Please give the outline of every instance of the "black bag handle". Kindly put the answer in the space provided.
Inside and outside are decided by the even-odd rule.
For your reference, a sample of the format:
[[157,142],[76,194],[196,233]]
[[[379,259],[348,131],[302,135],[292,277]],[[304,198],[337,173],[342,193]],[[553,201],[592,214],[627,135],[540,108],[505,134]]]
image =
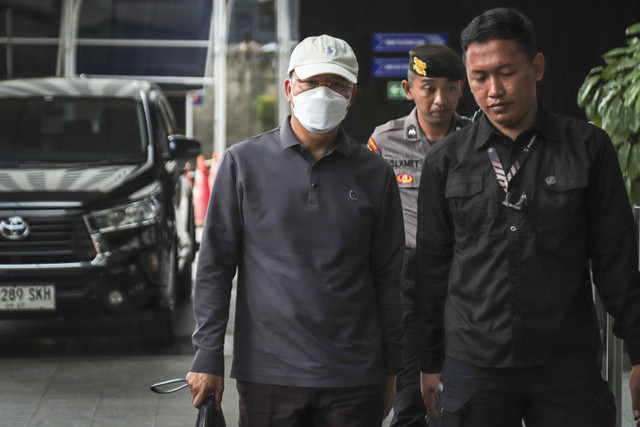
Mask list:
[[[150,386],[150,390],[155,393],[162,394],[167,394],[175,392],[180,390],[188,386],[185,378],[176,378],[156,383]],[[180,386],[169,389],[163,389],[162,387],[173,384],[179,383],[183,382],[185,383]]]
[[[215,403],[214,394],[210,394],[205,400],[199,409],[195,427],[226,427],[226,423],[222,411],[215,410]],[[162,394],[167,394],[175,392],[187,387],[186,378],[175,378],[150,385],[150,390],[155,393]],[[163,387],[179,383],[184,383],[177,387],[166,389]]]

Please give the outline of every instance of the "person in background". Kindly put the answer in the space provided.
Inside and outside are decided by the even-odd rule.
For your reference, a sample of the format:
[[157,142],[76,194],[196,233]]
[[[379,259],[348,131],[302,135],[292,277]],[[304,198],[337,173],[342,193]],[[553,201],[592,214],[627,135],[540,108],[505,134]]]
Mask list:
[[630,383],[635,420],[640,419],[640,281],[635,225],[616,154],[607,133],[593,125],[549,112],[537,98],[536,87],[545,72],[545,57],[537,50],[534,29],[527,17],[512,9],[496,8],[477,16],[462,32],[461,41],[470,89],[484,114],[470,126],[452,135],[426,155],[419,192],[416,289],[421,340],[419,360],[424,401],[440,426],[521,427],[523,419],[527,427],[615,427],[615,400],[600,372],[600,335],[592,291],[592,280],[607,311],[615,318],[614,333],[626,342],[632,366]]
[[459,55],[451,48],[438,44],[423,44],[414,47],[409,53],[409,67],[407,79],[401,82],[407,99],[414,102],[415,106],[409,115],[395,119],[376,127],[367,144],[370,150],[379,154],[393,167],[400,192],[404,216],[405,244],[402,279],[403,289],[402,299],[404,342],[403,348],[404,366],[396,378],[396,396],[393,407],[394,413],[391,426],[426,426],[425,417],[427,413],[420,391],[420,373],[417,362],[418,354],[418,340],[417,321],[414,306],[414,268],[417,216],[418,192],[424,156],[433,145],[447,135],[470,124],[470,120],[455,113],[458,101],[462,95],[466,76],[464,65]]
[[196,408],[213,392],[219,409],[223,393],[224,361],[223,349],[233,279],[237,268],[237,293],[232,374],[239,390],[240,426],[380,426],[393,401],[395,374],[402,364],[402,332],[400,322],[400,278],[404,240],[401,203],[393,171],[387,163],[347,136],[341,124],[356,95],[358,65],[355,54],[346,41],[326,35],[306,38],[293,49],[284,88],[292,113],[280,127],[229,147],[220,163],[205,220],[195,281],[194,302],[196,325],[193,340],[196,352],[188,380]]

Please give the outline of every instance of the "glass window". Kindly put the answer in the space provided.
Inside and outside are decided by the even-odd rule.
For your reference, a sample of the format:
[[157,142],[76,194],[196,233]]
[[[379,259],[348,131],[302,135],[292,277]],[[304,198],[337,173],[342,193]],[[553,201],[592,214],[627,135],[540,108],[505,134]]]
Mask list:
[[78,38],[117,39],[167,39],[190,40],[207,40],[209,35],[209,21],[211,16],[212,0],[84,0],[80,16]]
[[139,47],[79,46],[77,50],[77,73],[91,75],[172,76],[203,77],[206,55],[206,49],[184,49]]
[[90,162],[113,163],[134,163],[146,161],[147,140],[143,109],[140,101],[130,99],[108,98],[45,98],[26,98],[0,99],[0,141],[0,150],[3,154],[3,160],[31,162]]
[[157,141],[158,146],[163,154],[168,154],[169,150],[167,137],[174,132],[171,128],[172,121],[166,117],[173,117],[171,116],[167,116],[166,111],[163,111],[162,99],[156,96],[155,96],[150,99],[150,108],[152,127],[153,125],[154,140]]
[[[57,43],[55,39],[59,36],[62,0],[5,0],[0,3],[0,37],[5,39],[4,43],[0,44],[0,79],[49,75],[54,75],[56,71],[57,51]],[[30,38],[26,43],[15,39],[16,38]],[[49,39],[45,42],[36,38]],[[8,44],[9,36],[13,41]]]
[[4,37],[8,36],[9,29],[12,37],[38,37],[57,38],[59,34],[62,5],[62,0],[3,0],[0,4],[0,36]]
[[[75,73],[113,75],[202,77],[204,73],[208,43],[212,5],[212,0],[84,0],[78,20],[76,66]],[[4,39],[0,61],[0,78],[8,78],[49,75],[56,74],[58,55],[58,40],[64,0],[3,0],[0,5],[0,38]],[[157,44],[165,41],[185,41],[170,47]],[[140,45],[132,46],[131,41],[140,40]],[[14,40],[7,48],[10,35]]]
[[276,38],[275,29],[275,4],[274,0],[235,0],[231,15],[231,22],[229,28],[229,44],[244,42],[251,40],[258,43],[263,44],[274,42]]
[[[51,76],[56,74],[57,50],[57,46],[35,45],[12,45],[10,48],[5,45],[0,45],[0,79],[23,77],[28,77]],[[7,62],[7,48],[11,53],[10,66]]]
[[212,4],[212,0],[92,0],[83,4],[79,20],[78,39],[112,41],[112,46],[83,46],[81,42],[77,51],[77,73],[116,75],[188,76],[203,77],[207,50],[207,44],[191,48],[187,42],[176,47],[152,46],[128,46],[121,40],[178,40],[207,42],[208,38]]

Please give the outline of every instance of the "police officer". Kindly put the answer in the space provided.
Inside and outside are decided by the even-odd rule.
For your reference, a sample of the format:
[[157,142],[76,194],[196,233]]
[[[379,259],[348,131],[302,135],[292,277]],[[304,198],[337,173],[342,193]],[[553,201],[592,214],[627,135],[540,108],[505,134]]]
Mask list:
[[410,59],[407,79],[401,82],[407,99],[415,102],[415,109],[407,116],[395,119],[376,127],[368,142],[368,149],[379,154],[393,166],[400,191],[404,216],[406,246],[403,267],[403,298],[404,356],[405,366],[396,379],[397,392],[393,407],[394,411],[392,426],[425,426],[426,409],[420,391],[420,374],[417,364],[417,321],[414,308],[414,282],[413,261],[415,257],[418,191],[423,159],[430,147],[450,133],[470,124],[470,120],[456,113],[457,103],[462,95],[465,78],[465,68],[458,54],[448,47],[437,44],[423,44],[415,47],[409,52]]

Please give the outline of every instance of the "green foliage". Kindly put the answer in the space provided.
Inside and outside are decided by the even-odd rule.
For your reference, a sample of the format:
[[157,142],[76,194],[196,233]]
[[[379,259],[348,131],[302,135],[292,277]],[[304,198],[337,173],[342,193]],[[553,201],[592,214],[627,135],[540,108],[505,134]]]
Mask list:
[[602,128],[609,134],[616,149],[631,203],[640,205],[640,22],[627,27],[627,46],[615,48],[601,56],[606,64],[594,68],[589,72],[579,90],[577,102],[579,107],[583,108],[589,121]]
[[272,94],[263,94],[256,97],[254,102],[256,113],[260,126],[260,131],[263,132],[272,129],[277,126],[276,113],[276,95]]

